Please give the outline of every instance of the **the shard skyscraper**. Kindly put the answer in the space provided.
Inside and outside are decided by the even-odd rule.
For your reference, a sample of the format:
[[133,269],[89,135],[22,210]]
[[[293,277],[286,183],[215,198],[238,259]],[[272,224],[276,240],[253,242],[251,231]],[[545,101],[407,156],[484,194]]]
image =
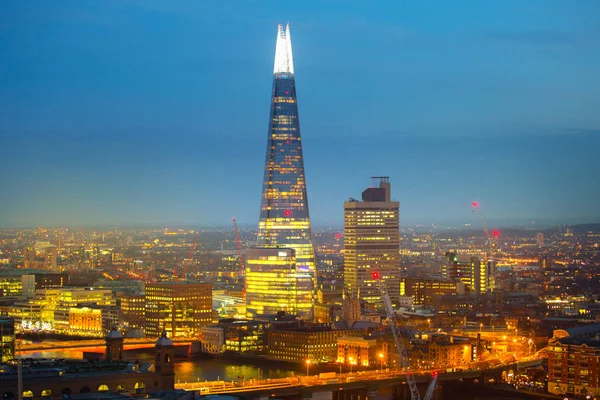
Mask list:
[[309,315],[312,310],[316,276],[314,248],[312,240],[300,130],[289,25],[285,26],[279,25],[276,46],[272,95],[260,216],[258,234],[258,246],[278,246],[294,249],[296,260],[296,309],[298,315]]

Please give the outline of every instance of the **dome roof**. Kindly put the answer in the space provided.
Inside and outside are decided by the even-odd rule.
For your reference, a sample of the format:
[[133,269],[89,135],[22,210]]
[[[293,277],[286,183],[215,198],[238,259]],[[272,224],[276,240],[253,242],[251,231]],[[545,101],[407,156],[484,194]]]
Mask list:
[[172,340],[167,337],[167,335],[166,331],[163,331],[161,337],[157,340],[156,345],[156,347],[162,347],[173,346],[173,344]]
[[112,330],[108,333],[107,338],[108,339],[122,339],[123,337],[122,333],[118,330],[116,325],[114,325]]

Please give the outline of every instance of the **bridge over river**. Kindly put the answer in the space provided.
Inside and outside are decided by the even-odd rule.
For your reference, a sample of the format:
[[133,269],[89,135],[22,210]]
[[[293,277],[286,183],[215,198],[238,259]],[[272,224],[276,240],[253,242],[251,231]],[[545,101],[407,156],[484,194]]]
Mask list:
[[[310,399],[321,400],[367,400],[388,398],[401,399],[409,399],[410,395],[406,385],[406,375],[398,371],[364,371],[351,374],[337,374],[331,378],[321,378],[317,376],[295,377],[237,382],[215,381],[181,383],[175,384],[176,388],[196,392],[201,396],[206,396],[222,394],[234,394],[242,396],[248,399],[266,399],[274,397],[292,400],[306,400]],[[507,364],[483,370],[477,369],[453,372],[441,372],[438,378],[438,385],[440,389],[445,385],[461,382],[482,383],[497,382],[501,380],[503,373],[507,374],[511,372],[515,374],[524,369],[542,365],[543,359],[534,359],[527,361]],[[431,371],[418,371],[413,373],[422,396],[433,378]]]

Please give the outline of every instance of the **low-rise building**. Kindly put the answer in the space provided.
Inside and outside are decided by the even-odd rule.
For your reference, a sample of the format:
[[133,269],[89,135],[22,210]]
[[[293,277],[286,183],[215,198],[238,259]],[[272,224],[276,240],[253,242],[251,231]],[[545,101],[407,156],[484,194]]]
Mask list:
[[433,305],[436,296],[464,294],[465,288],[464,282],[456,281],[448,281],[436,279],[410,278],[403,278],[400,283],[400,292],[401,296],[408,296],[412,297],[412,305],[420,305],[429,306]]
[[548,391],[554,394],[561,395],[590,396],[595,397],[600,396],[600,340],[596,338],[585,338],[565,337],[560,339],[556,338],[551,338],[547,348],[548,362]]
[[250,321],[230,319],[221,319],[218,324],[202,328],[202,351],[211,354],[218,354],[226,352],[241,354],[246,353],[252,353],[256,354],[265,352],[266,323],[262,321],[250,320]]
[[268,335],[268,354],[270,358],[285,361],[303,363],[310,359],[312,363],[329,362],[337,360],[338,346],[338,338],[345,336],[360,336],[366,334],[366,330],[359,329],[337,330],[332,329],[330,325],[306,325],[298,327],[279,327],[269,330]]
[[416,369],[424,367],[431,368],[442,368],[464,366],[474,360],[474,347],[476,347],[475,341],[469,338],[425,333],[420,333],[411,344],[410,351],[411,361]]
[[202,352],[209,354],[222,354],[225,350],[225,343],[224,328],[220,326],[212,325],[210,326],[202,327],[201,331],[202,333]]
[[337,362],[343,364],[356,365],[366,367],[376,365],[382,367],[388,364],[390,346],[388,341],[383,340],[370,336],[343,336],[338,339],[338,353]]

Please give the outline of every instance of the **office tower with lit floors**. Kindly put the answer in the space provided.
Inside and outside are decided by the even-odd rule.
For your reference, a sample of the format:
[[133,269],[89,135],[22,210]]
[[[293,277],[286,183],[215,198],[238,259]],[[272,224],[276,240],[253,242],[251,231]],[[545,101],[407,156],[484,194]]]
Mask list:
[[344,203],[344,282],[346,289],[351,293],[357,295],[360,291],[360,298],[382,309],[383,305],[377,283],[372,274],[377,271],[380,278],[386,283],[389,295],[393,305],[398,305],[400,295],[399,246],[400,239],[399,226],[399,202],[391,200],[391,186],[388,177],[373,177],[375,185],[366,189],[362,194],[362,201],[351,199]]
[[[259,247],[280,247],[293,249],[295,254],[295,284],[298,300],[296,304],[297,315],[305,317],[311,316],[316,276],[314,249],[312,240],[298,112],[289,24],[285,29],[279,24],[276,47],[273,84],[262,196],[257,243]],[[247,287],[247,296],[252,296],[253,287]],[[270,275],[266,274],[263,279],[268,280]]]
[[303,304],[310,303],[312,299],[311,293],[306,291],[297,292],[297,272],[295,252],[292,248],[263,247],[247,248],[246,255],[246,269],[245,273],[246,285],[246,311],[249,318],[261,315],[270,315],[282,311],[296,316],[298,303]]

